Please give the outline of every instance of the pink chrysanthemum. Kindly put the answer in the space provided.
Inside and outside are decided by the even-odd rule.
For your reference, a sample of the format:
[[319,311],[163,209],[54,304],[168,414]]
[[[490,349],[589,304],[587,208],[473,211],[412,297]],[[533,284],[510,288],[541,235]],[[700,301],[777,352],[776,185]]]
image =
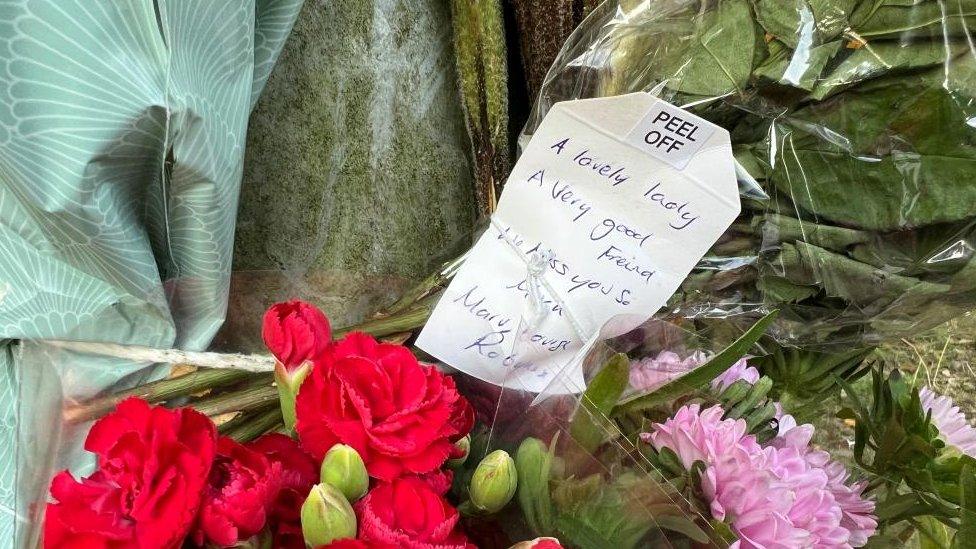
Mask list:
[[[708,360],[708,356],[699,351],[695,352],[684,358],[671,351],[662,351],[656,356],[633,361],[631,365],[630,376],[630,382],[633,387],[642,391],[650,391],[658,388],[698,367]],[[754,367],[748,365],[747,361],[744,357],[712,381],[711,385],[714,390],[720,390],[740,379],[744,379],[750,383],[755,383],[760,377],[759,371]]]
[[749,548],[783,549],[809,546],[809,535],[791,522],[789,515],[793,500],[789,485],[781,481],[769,470],[761,466],[761,453],[746,449],[750,444],[737,447],[705,469],[702,479],[702,492],[709,501],[712,517],[731,523],[739,539],[732,545],[732,549]]
[[976,457],[976,429],[971,425],[966,417],[949,397],[938,394],[923,386],[919,391],[920,400],[923,407],[926,411],[931,411],[932,422],[938,430],[941,438],[948,444],[957,448],[963,453],[971,457]]
[[839,462],[831,461],[824,468],[828,476],[828,488],[844,514],[840,524],[850,532],[849,543],[852,547],[859,547],[865,545],[877,529],[877,520],[874,514],[876,502],[864,496],[863,492],[867,485],[866,480],[847,485],[849,474],[846,468]]
[[742,358],[733,365],[727,370],[715,378],[711,383],[712,389],[719,391],[739,380],[744,380],[751,384],[755,384],[760,379],[760,373],[755,367],[749,366],[746,358]]
[[810,444],[815,429],[810,424],[798,425],[792,416],[784,415],[779,419],[779,433],[764,450],[769,455],[781,472],[781,478],[788,478],[796,487],[797,498],[791,517],[795,524],[811,532],[814,547],[858,547],[864,545],[877,528],[877,520],[873,514],[875,506],[873,501],[862,496],[866,483],[846,484],[850,477],[844,465],[830,459],[828,452],[814,449]]
[[672,380],[680,377],[703,363],[706,357],[702,352],[696,352],[684,358],[671,351],[661,351],[658,355],[633,361],[630,370],[630,382],[633,387],[639,390],[646,391],[654,390]]
[[701,489],[709,502],[712,515],[731,524],[739,538],[735,548],[790,548],[794,547],[845,548],[863,545],[876,527],[872,502],[861,497],[863,485],[846,486],[847,473],[843,466],[831,460],[826,452],[814,450],[808,445],[814,429],[808,425],[798,426],[791,416],[782,416],[780,435],[766,447],[759,446],[754,436],[747,434],[744,420],[721,419],[725,411],[717,405],[702,411],[697,403],[680,408],[674,416],[641,437],[659,450],[666,447],[674,451],[687,469],[697,460],[706,464]]
[[642,438],[659,450],[666,447],[675,452],[685,468],[689,470],[695,461],[703,461],[707,466],[717,461],[718,457],[728,455],[735,449],[741,446],[754,453],[761,450],[754,437],[746,434],[747,426],[744,420],[723,420],[724,411],[718,404],[702,411],[699,404],[695,403],[680,408],[674,415],[662,424],[655,424],[653,432],[641,434]]

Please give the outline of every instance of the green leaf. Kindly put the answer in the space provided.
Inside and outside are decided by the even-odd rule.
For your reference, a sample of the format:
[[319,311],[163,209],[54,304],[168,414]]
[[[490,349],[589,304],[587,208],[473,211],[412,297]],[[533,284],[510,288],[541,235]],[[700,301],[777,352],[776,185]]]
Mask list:
[[659,73],[668,81],[667,85],[670,89],[688,94],[708,96],[718,96],[743,90],[751,74],[758,33],[748,0],[721,0],[716,7],[694,17],[691,32],[679,32],[669,38],[678,41],[678,47],[670,51],[668,55],[658,60],[657,67]]
[[548,447],[538,439],[530,437],[523,440],[515,454],[516,469],[518,476],[518,483],[516,497],[529,528],[537,535],[549,535],[553,527],[553,507],[550,495],[550,482],[552,463],[558,436],[552,439]]
[[940,295],[950,290],[948,285],[926,282],[915,278],[897,275],[802,241],[798,241],[793,244],[783,244],[782,249],[775,263],[792,283],[800,285],[816,285],[823,289],[828,296],[841,298],[872,313],[878,313],[894,301],[917,295],[930,297]]
[[799,240],[826,249],[836,251],[843,251],[854,245],[870,242],[872,237],[871,233],[864,231],[801,220],[785,215],[769,213],[763,216],[754,218],[753,225],[761,230],[764,240],[786,242]]
[[654,524],[662,529],[677,532],[698,543],[704,544],[708,544],[711,540],[707,533],[703,530],[691,519],[683,516],[671,515],[656,515],[653,519]]
[[976,15],[976,2],[970,0],[906,2],[902,0],[883,0],[872,2],[863,2],[851,17],[852,35],[864,38],[882,39],[887,38],[910,39],[951,37],[964,36],[968,29],[966,18]]
[[961,471],[959,479],[959,485],[961,489],[960,516],[960,525],[954,541],[954,547],[961,549],[968,549],[976,547],[976,469],[970,464],[966,464]]
[[570,428],[571,435],[585,451],[592,452],[606,439],[610,413],[619,400],[629,382],[630,361],[626,354],[618,353],[612,357],[589,383],[581,398],[580,405],[573,417]]
[[911,538],[914,533],[914,529],[908,522],[900,523],[888,528],[883,532],[877,533],[869,539],[863,549],[890,549],[894,547],[902,547],[906,546],[906,542]]
[[789,45],[790,49],[805,48],[822,44],[835,38],[845,29],[850,13],[859,2],[856,0],[755,0],[756,18],[768,33]]
[[913,521],[919,534],[919,549],[950,549],[952,545],[951,532],[947,526],[938,520],[931,517],[919,517]]
[[690,393],[703,387],[723,373],[748,352],[753,345],[759,340],[778,315],[778,311],[772,311],[766,315],[730,345],[701,366],[648,394],[640,395],[624,401],[614,409],[614,413],[624,413],[629,411],[646,409],[669,402],[680,396]]
[[902,516],[911,509],[917,506],[917,499],[915,494],[901,494],[890,496],[877,505],[875,512],[876,517],[881,521],[889,521],[895,517]]
[[649,524],[620,530],[610,527],[601,529],[585,517],[562,514],[557,517],[556,522],[560,534],[559,538],[566,541],[572,546],[577,546],[581,549],[603,549],[610,547],[625,549],[631,549],[637,547],[641,539],[650,529]]
[[618,471],[611,481],[603,480],[595,485],[600,488],[587,499],[569,508],[560,508],[556,520],[559,539],[567,546],[600,549],[610,547],[627,549],[642,546],[641,542],[661,516],[686,516],[687,511],[675,504],[677,496],[667,484],[660,484],[653,478],[628,470]]
[[564,514],[559,514],[556,519],[556,525],[560,533],[560,539],[567,542],[570,542],[582,549],[601,549],[606,546],[606,541],[600,532],[582,520],[572,515]]
[[808,286],[796,284],[782,277],[769,274],[761,274],[757,284],[757,288],[762,294],[764,303],[795,303],[814,296],[818,294],[820,290],[814,286]]
[[838,64],[818,81],[811,93],[811,97],[817,100],[821,100],[863,81],[884,76],[895,75],[943,64],[948,60],[968,51],[962,44],[948,46],[940,41],[914,43],[909,47],[900,42],[872,41],[860,48],[853,50]]
[[937,223],[961,221],[976,215],[976,186],[970,184],[969,175],[976,171],[976,135],[969,123],[973,115],[970,105],[976,92],[976,57],[967,54],[950,63],[913,76],[875,79],[822,102],[806,105],[774,123],[775,142],[769,144],[773,165],[769,169],[769,181],[781,192],[791,197],[802,210],[816,213],[825,222],[867,230],[901,230]]

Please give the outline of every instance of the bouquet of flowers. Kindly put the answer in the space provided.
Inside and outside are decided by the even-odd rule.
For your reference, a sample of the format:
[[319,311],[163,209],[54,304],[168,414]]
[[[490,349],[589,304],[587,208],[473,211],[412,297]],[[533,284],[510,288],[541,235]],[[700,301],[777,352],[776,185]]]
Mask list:
[[[570,376],[560,376],[540,395],[499,387],[422,363],[408,347],[353,330],[335,341],[327,316],[308,303],[295,301],[275,305],[265,314],[263,337],[274,358],[273,386],[266,375],[209,368],[69,408],[68,416],[113,402],[115,407],[90,426],[84,448],[96,456],[96,471],[81,479],[64,470],[53,477],[44,519],[44,546],[141,547],[409,547],[413,548],[675,546],[792,547],[879,547],[937,523],[958,530],[957,541],[973,526],[976,432],[951,402],[925,388],[912,388],[896,373],[868,364],[845,378],[834,376],[836,390],[868,372],[876,378],[870,402],[853,401],[835,411],[856,424],[855,461],[846,465],[812,443],[813,426],[800,423],[776,397],[783,388],[765,373],[775,362],[748,355],[776,315],[769,314],[725,348],[715,353],[698,334],[659,320],[601,343],[586,355],[587,387],[567,392]],[[183,377],[238,373],[235,383],[187,384]],[[254,387],[275,391],[272,399],[254,400]]]
[[179,547],[183,545],[281,547],[468,547],[466,537],[457,529],[459,513],[445,498],[453,476],[446,463],[466,456],[461,444],[473,425],[473,411],[450,377],[419,361],[402,345],[382,343],[359,331],[333,342],[327,317],[309,305],[293,301],[272,307],[265,318],[264,337],[277,360],[275,374],[282,407],[274,414],[285,421],[280,430],[254,438],[230,427],[223,435],[209,418],[191,407],[169,410],[132,396],[92,426],[84,447],[97,456],[97,472],[79,481],[62,471],[50,485],[54,502],[47,506],[44,540],[45,547],[75,546],[81,541],[93,547]]

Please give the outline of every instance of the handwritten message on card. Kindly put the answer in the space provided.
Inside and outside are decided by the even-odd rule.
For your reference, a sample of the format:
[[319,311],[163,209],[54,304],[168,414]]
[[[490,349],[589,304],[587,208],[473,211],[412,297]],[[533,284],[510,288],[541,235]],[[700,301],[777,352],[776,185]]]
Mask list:
[[425,351],[460,370],[490,382],[539,392],[560,372],[581,378],[572,368],[578,353],[609,319],[628,314],[635,326],[655,313],[664,304],[703,255],[738,215],[739,203],[728,132],[645,93],[626,96],[559,103],[551,109],[511,173],[489,229],[481,237],[438,304],[416,344]]

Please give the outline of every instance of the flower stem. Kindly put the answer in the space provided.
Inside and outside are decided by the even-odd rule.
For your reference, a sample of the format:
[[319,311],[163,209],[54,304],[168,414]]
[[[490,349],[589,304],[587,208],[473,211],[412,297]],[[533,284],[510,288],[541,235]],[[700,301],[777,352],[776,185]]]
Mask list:
[[189,406],[206,415],[213,416],[236,411],[249,411],[266,409],[278,405],[278,391],[272,384],[255,386],[239,391],[206,398],[190,403]]
[[[233,407],[236,398],[249,399],[271,392],[277,401],[276,389],[272,386],[273,376],[272,371],[256,373],[250,371],[227,368],[206,368],[182,376],[160,380],[127,390],[98,397],[82,404],[67,408],[64,413],[65,421],[71,423],[87,421],[100,417],[114,408],[121,401],[130,397],[139,397],[151,403],[159,403],[211,389],[247,382],[247,386],[239,391],[201,400],[192,405],[198,409],[202,406],[232,406],[222,412],[208,413],[209,415],[242,409]],[[442,283],[454,274],[448,270],[450,263],[429,278],[426,284],[416,287],[411,295],[422,296],[420,301],[406,302],[407,295],[388,310],[395,312],[386,316],[336,330],[335,338],[354,331],[361,331],[379,337],[413,331],[425,324],[431,313],[437,297],[427,294],[437,288],[435,282]],[[406,309],[399,309],[401,302],[406,303]],[[213,356],[218,353],[206,353]]]
[[438,269],[415,286],[404,292],[402,296],[396,302],[381,313],[381,317],[389,317],[411,308],[421,300],[429,297],[444,284],[453,278],[466,258],[467,252],[444,263]]
[[436,301],[436,296],[428,296],[415,304],[413,307],[395,314],[366,321],[357,325],[341,328],[334,332],[334,337],[340,337],[350,332],[359,331],[368,333],[377,338],[402,332],[408,332],[418,329],[424,325],[432,312]]
[[[202,369],[182,376],[161,380],[109,395],[67,408],[62,415],[67,423],[85,422],[100,417],[114,408],[122,401],[131,397],[141,398],[151,403],[163,402],[209,389],[231,385],[256,375],[247,371],[227,369]],[[270,378],[270,373],[264,375]]]
[[221,434],[232,438],[241,443],[250,441],[283,425],[281,409],[276,407],[266,410],[243,414],[223,425],[219,429]]

